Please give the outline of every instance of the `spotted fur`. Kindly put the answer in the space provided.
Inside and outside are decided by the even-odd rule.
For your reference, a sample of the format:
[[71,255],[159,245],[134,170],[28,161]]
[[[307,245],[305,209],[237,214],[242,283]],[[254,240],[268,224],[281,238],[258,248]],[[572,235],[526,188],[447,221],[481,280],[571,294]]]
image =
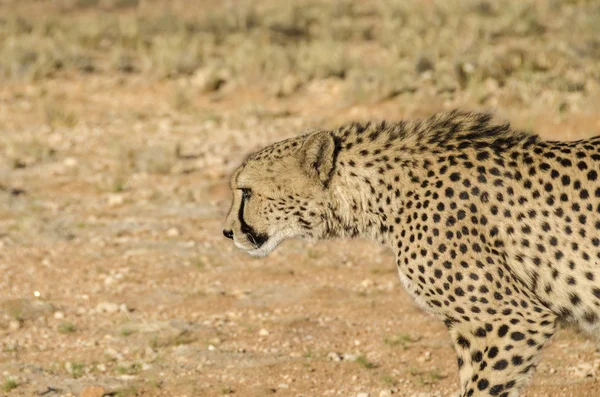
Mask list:
[[490,115],[454,111],[411,122],[352,124],[330,131],[318,131],[272,145],[252,155],[235,171],[231,183],[235,198],[224,231],[240,247],[255,255],[266,255],[287,237],[321,238],[368,237],[392,248],[402,283],[418,304],[440,317],[448,327],[457,353],[462,397],[481,396],[514,397],[531,376],[537,364],[539,352],[555,332],[557,319],[569,320],[596,337],[600,332],[600,137],[570,142],[544,141],[534,134],[512,130],[508,124],[495,124]]

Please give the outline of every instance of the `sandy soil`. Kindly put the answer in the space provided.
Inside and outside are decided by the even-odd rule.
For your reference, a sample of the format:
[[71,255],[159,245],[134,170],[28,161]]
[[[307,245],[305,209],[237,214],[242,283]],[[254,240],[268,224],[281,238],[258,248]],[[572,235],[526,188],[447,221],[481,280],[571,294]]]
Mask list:
[[[371,242],[336,241],[313,244],[290,240],[266,259],[253,259],[238,251],[221,234],[221,224],[229,204],[227,176],[247,152],[311,125],[331,125],[352,119],[413,117],[458,104],[430,97],[400,98],[375,105],[340,107],[336,79],[313,82],[292,98],[282,99],[246,90],[194,95],[187,109],[174,109],[173,96],[186,81],[149,82],[140,77],[121,79],[95,75],[84,79],[64,77],[35,84],[15,83],[4,86],[0,92],[3,159],[0,166],[0,373],[9,396],[117,395],[122,396],[266,396],[448,396],[457,386],[457,370],[451,345],[443,323],[419,310],[400,286],[390,253]],[[600,356],[594,343],[570,329],[562,329],[544,352],[541,365],[525,396],[593,396],[597,393]],[[528,129],[531,125],[546,137],[571,139],[600,132],[600,121],[591,109],[554,116],[508,106],[497,113]],[[456,98],[467,108],[478,108],[466,98]],[[60,108],[50,115],[50,105]]]

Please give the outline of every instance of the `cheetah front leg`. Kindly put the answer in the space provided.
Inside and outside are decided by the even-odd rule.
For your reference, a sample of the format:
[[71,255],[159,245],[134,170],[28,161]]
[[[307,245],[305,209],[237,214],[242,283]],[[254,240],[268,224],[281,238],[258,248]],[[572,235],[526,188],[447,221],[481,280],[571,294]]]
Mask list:
[[[539,352],[555,330],[555,316],[546,312],[525,312],[508,308],[503,311],[505,315],[484,320],[468,321],[451,319],[447,321],[457,354],[461,389],[459,397],[483,396],[517,397],[521,388],[527,383],[533,374],[538,361]],[[534,310],[543,310],[536,307]]]

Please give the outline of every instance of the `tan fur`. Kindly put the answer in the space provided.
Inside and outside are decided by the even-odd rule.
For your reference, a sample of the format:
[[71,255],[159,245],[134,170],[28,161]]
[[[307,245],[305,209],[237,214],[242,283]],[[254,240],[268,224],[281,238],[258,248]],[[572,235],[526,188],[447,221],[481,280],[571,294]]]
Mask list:
[[[347,125],[333,131],[318,131],[272,145],[250,156],[231,177],[234,201],[225,223],[226,234],[231,231],[236,245],[254,255],[266,255],[285,239],[295,237],[318,239],[349,237],[371,238],[391,248],[396,253],[396,262],[402,283],[418,304],[440,317],[449,329],[458,356],[462,396],[515,396],[533,373],[542,347],[555,331],[557,318],[573,322],[594,336],[600,333],[600,137],[574,142],[545,142],[531,134],[512,130],[508,124],[495,124],[489,115],[454,111],[411,122]],[[240,189],[248,189],[243,197]]]

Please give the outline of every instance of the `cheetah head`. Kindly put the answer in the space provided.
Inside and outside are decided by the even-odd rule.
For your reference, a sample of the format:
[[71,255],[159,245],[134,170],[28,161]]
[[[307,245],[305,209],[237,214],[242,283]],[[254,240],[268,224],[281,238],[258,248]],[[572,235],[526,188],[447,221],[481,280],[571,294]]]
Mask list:
[[338,145],[336,140],[329,131],[317,131],[312,133],[273,144],[249,156],[233,173],[230,184],[233,194],[233,202],[226,218],[223,234],[234,241],[236,246],[247,251],[251,256],[265,256],[277,247],[283,240],[297,237],[311,239],[323,238],[327,234],[329,191],[329,183],[333,176]]

